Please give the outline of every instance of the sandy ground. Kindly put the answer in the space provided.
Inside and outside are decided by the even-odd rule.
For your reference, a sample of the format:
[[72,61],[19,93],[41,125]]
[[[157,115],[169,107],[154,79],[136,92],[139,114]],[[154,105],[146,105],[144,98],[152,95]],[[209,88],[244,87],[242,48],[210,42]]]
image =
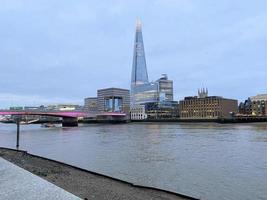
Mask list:
[[37,175],[50,182],[83,199],[94,200],[166,200],[195,199],[188,197],[182,195],[160,190],[150,188],[135,186],[129,183],[98,174],[59,162],[50,160],[29,154],[23,151],[18,151],[2,148],[0,148],[0,156],[9,161],[32,173]]

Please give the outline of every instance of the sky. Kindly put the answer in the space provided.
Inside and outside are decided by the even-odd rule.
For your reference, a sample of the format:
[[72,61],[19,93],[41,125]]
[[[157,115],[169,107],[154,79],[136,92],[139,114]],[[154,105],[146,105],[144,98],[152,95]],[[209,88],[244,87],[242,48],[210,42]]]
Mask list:
[[31,106],[64,103],[82,104],[85,97],[96,96],[96,90],[109,87],[117,87],[129,89],[130,85],[135,25],[137,18],[141,18],[149,80],[155,82],[164,72],[174,83],[174,94],[175,100],[181,100],[184,96],[196,96],[198,88],[204,87],[209,89],[209,94],[242,100],[250,96],[267,92],[267,53],[267,1],[231,0],[214,1],[210,0],[74,0],[0,0],[0,108],[23,105]]

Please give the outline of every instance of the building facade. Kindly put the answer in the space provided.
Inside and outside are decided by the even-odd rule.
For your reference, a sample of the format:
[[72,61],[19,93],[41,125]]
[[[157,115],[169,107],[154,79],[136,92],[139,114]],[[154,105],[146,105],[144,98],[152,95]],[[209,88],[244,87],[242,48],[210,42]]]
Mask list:
[[25,106],[24,109],[26,111],[43,111],[47,108],[43,105],[39,106]]
[[240,102],[239,107],[239,112],[237,112],[241,115],[252,115],[252,102],[250,98],[249,98],[243,102]]
[[145,103],[145,110],[148,119],[177,119],[179,116],[179,109],[178,102],[176,101],[164,101],[160,102],[153,102]]
[[[136,29],[134,43],[133,63],[132,64],[131,85],[131,106],[133,106],[137,104],[139,104],[138,99],[136,99],[139,95],[135,93],[139,93],[149,86],[148,74],[147,71],[145,53],[143,41],[141,20],[138,20],[136,25]],[[140,86],[141,85],[147,85],[143,88],[138,86]]]
[[129,113],[130,107],[130,91],[126,89],[114,88],[106,88],[108,89],[103,89],[97,90],[97,103],[98,111],[111,112],[120,112]]
[[98,97],[87,97],[89,98],[85,98],[84,101],[84,110],[89,111],[95,112],[98,111],[97,98]]
[[147,119],[147,113],[146,115],[145,105],[136,105],[132,107],[131,110],[130,117],[131,115],[131,120],[143,120]]
[[155,102],[159,101],[159,90],[158,83],[156,82],[152,83],[148,83],[140,85],[136,85],[131,91],[131,98],[134,99],[134,103],[130,105],[133,107],[133,106],[143,104],[149,102]]
[[134,45],[133,62],[132,66],[131,83],[131,107],[136,107],[134,106],[152,102],[167,101],[173,101],[173,81],[169,80],[165,73],[161,78],[154,82],[149,82],[146,63],[145,53],[142,32],[142,28],[140,20],[138,20],[136,26]]
[[258,94],[260,95],[253,96],[244,101],[239,104],[239,114],[243,115],[254,116],[266,116],[267,114],[267,94]]
[[158,84],[159,97],[159,101],[173,101],[173,82],[172,80],[168,80],[168,78],[167,74],[162,74],[162,77],[156,81]]
[[180,118],[183,119],[213,119],[226,118],[230,118],[233,114],[238,112],[238,101],[233,99],[227,99],[222,97],[214,96],[209,96],[201,98],[195,96],[193,97],[185,97],[183,101],[182,99],[179,103],[179,108]]

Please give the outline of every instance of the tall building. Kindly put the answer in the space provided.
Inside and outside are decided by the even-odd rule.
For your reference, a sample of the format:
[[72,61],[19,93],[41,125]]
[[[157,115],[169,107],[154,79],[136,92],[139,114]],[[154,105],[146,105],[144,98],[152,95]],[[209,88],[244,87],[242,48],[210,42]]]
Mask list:
[[144,46],[142,34],[142,28],[140,20],[138,20],[136,26],[135,38],[134,43],[134,49],[132,69],[131,80],[131,108],[134,108],[135,106],[147,103],[163,101],[173,101],[173,81],[169,80],[165,73],[161,78],[154,82],[149,82],[146,63]]
[[173,101],[173,82],[172,80],[168,80],[168,78],[167,74],[162,74],[162,77],[156,81],[158,83],[159,91],[159,101]]
[[147,71],[145,55],[143,40],[142,33],[141,21],[139,20],[137,20],[135,36],[134,45],[134,51],[132,69],[132,73],[131,82],[132,86],[149,83],[148,79],[148,75]]
[[149,83],[147,69],[146,64],[145,53],[142,34],[142,28],[141,21],[137,19],[134,46],[134,50],[132,67],[131,82],[131,106],[137,105],[144,102],[157,100],[158,86],[154,84]]
[[106,88],[108,89],[103,89],[97,90],[97,103],[98,111],[113,112],[120,112],[129,113],[130,105],[130,94],[129,90],[125,89],[115,88]]

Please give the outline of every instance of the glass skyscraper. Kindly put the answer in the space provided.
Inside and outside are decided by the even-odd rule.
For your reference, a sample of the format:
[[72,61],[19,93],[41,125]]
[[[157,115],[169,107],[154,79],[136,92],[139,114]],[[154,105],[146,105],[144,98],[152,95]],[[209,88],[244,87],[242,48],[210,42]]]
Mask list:
[[159,88],[158,83],[150,83],[148,79],[148,75],[147,71],[145,55],[143,40],[142,34],[142,30],[141,21],[137,20],[135,36],[134,44],[134,48],[133,63],[132,67],[131,88],[131,106],[132,106],[148,102],[153,102],[158,101]]
[[148,79],[147,69],[146,64],[145,54],[143,40],[142,33],[142,29],[140,20],[138,20],[136,25],[136,29],[134,45],[134,53],[133,58],[132,73],[131,82],[133,86],[139,85],[141,84],[145,84],[149,82]]

